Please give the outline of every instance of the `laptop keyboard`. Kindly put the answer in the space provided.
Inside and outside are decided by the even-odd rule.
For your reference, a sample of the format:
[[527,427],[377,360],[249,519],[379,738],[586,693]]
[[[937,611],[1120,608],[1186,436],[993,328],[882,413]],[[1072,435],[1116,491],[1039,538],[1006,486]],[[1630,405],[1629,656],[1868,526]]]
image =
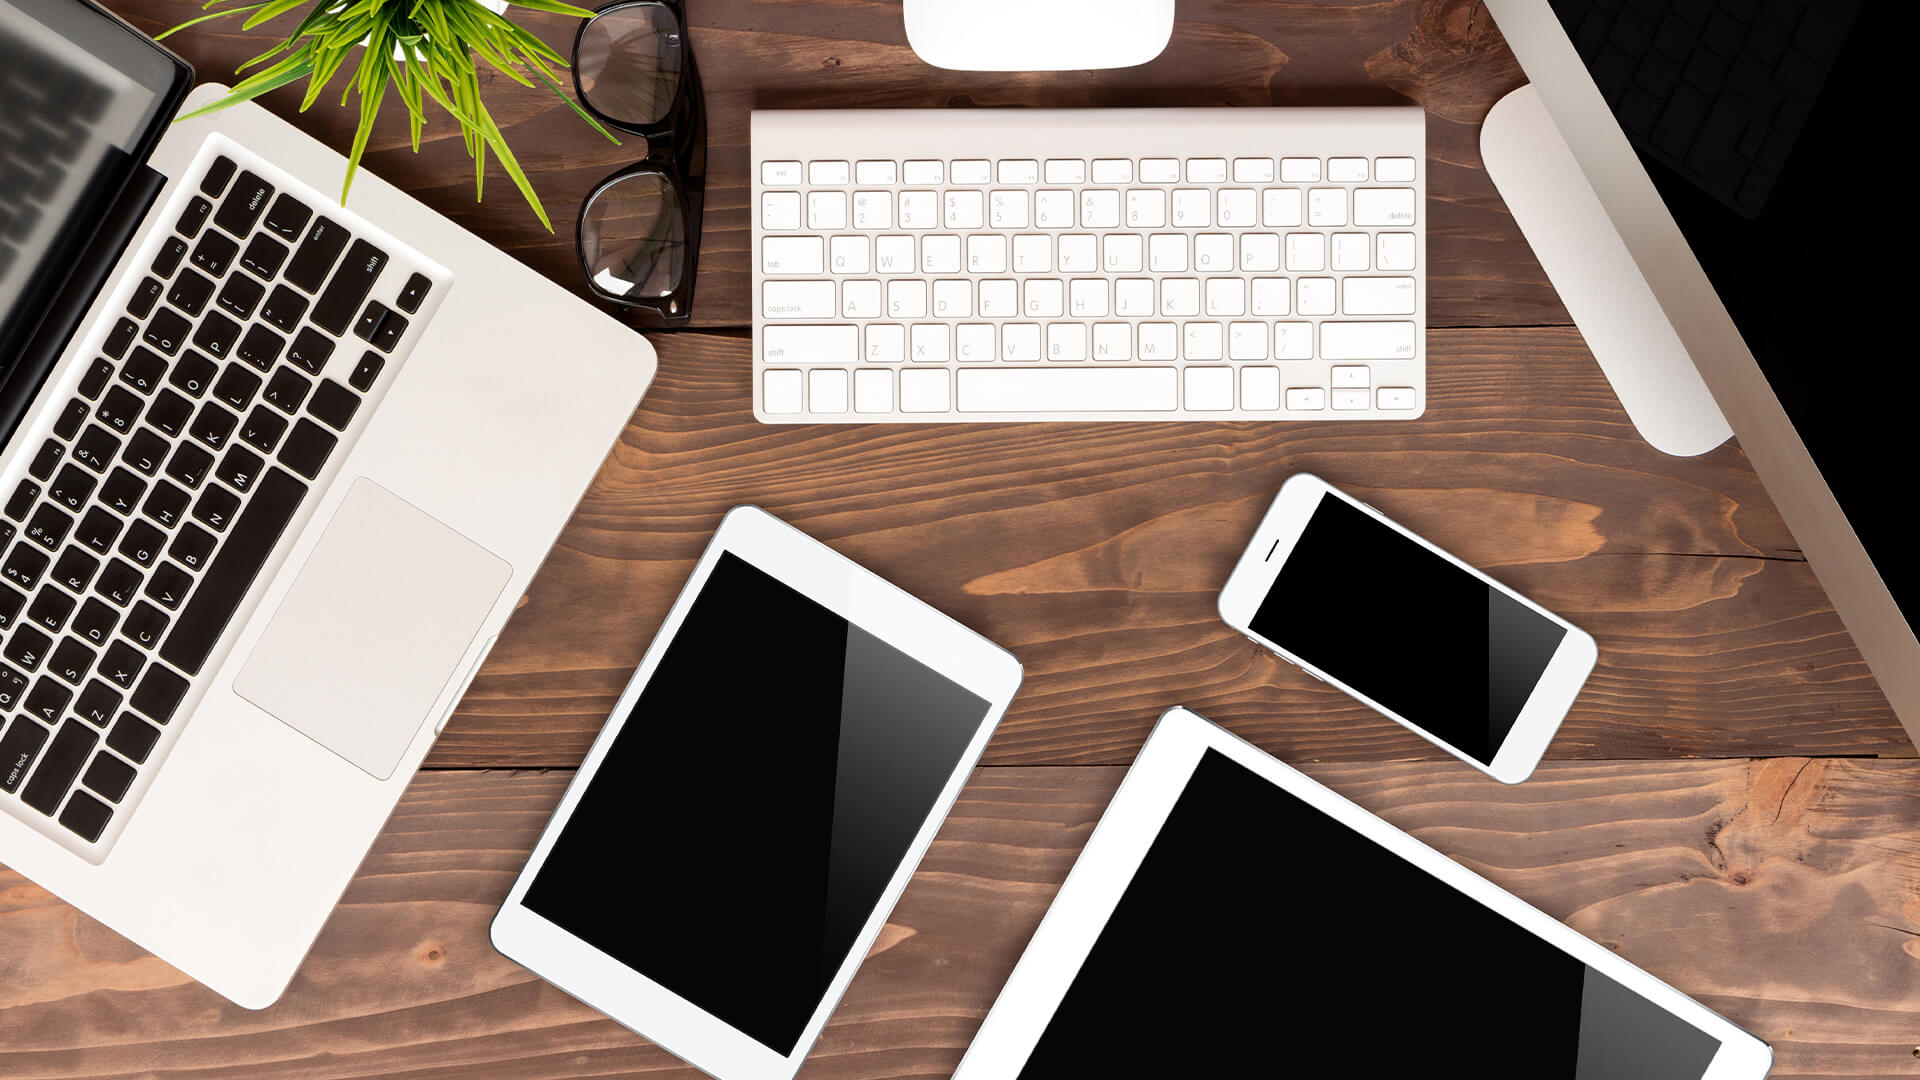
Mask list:
[[380,243],[356,234],[343,213],[258,162],[245,168],[224,153],[208,161],[141,280],[41,436],[30,436],[23,474],[6,482],[0,543],[0,719],[0,805],[51,833],[80,841],[97,858],[118,832],[187,711],[183,706],[283,536],[344,446],[364,427],[368,399],[384,390],[433,285],[425,273],[401,273]]

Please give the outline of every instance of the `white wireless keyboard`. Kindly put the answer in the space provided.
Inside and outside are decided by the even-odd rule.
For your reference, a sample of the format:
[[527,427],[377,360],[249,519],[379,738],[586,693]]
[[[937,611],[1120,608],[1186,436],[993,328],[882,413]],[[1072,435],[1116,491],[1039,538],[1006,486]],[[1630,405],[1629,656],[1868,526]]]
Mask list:
[[1209,108],[1150,110],[932,110],[754,111],[751,122],[756,417],[767,423],[1099,420],[1413,418],[1425,408],[1424,114],[1417,108]]

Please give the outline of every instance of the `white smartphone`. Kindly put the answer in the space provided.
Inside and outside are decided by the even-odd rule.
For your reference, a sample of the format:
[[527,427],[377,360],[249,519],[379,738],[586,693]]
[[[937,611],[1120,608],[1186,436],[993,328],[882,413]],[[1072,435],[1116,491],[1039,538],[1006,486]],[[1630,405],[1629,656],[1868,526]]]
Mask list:
[[1219,612],[1229,625],[1321,681],[1328,682],[1503,783],[1519,783],[1532,773],[1598,658],[1595,643],[1588,634],[1310,473],[1288,478],[1219,596]]

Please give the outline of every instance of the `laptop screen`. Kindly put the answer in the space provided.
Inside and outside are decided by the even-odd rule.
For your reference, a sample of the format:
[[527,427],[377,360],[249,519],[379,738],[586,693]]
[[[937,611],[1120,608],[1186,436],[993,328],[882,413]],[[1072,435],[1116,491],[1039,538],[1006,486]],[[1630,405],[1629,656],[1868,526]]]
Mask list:
[[1906,433],[1920,378],[1905,341],[1892,334],[1895,281],[1907,279],[1903,176],[1895,120],[1902,110],[1893,74],[1907,69],[1906,4],[1835,0],[1791,0],[1721,5],[1683,0],[1550,0],[1561,22],[1889,588],[1912,618],[1920,608],[1920,569],[1903,552],[1904,500],[1890,497],[1883,478],[1907,456]]
[[4,380],[111,205],[145,156],[165,121],[180,67],[172,57],[120,23],[79,0],[0,0],[0,381]]

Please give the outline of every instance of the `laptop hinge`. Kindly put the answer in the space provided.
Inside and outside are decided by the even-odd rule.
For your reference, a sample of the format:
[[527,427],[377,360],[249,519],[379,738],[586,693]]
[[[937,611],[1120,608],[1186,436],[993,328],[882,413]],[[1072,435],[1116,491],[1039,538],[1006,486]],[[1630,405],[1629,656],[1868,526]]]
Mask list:
[[143,163],[136,167],[115,201],[105,206],[102,220],[86,250],[74,266],[64,287],[57,293],[39,325],[0,385],[0,446],[10,439],[80,324],[88,315],[104,283],[115,267],[168,178]]

